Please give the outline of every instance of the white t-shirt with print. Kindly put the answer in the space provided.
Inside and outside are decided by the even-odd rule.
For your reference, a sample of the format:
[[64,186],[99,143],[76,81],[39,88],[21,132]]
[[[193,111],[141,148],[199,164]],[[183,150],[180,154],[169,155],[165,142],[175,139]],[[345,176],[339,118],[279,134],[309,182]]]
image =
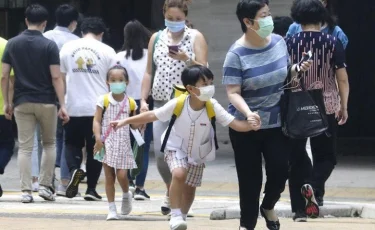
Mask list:
[[89,38],[83,38],[66,43],[60,51],[60,64],[61,72],[66,74],[66,93],[65,100],[68,114],[73,117],[94,116],[96,108],[97,98],[101,95],[108,93],[109,89],[105,79],[108,71],[115,63],[115,51],[107,45],[95,39]]
[[129,83],[126,90],[127,94],[128,95],[136,100],[140,100],[141,98],[141,88],[143,77],[145,73],[147,64],[147,55],[148,57],[147,49],[144,49],[142,58],[134,61],[131,56],[131,55],[127,58],[125,58],[126,52],[126,51],[119,52],[116,56],[116,61],[123,67],[127,70],[129,77]]
[[[180,159],[184,158],[188,156],[190,164],[194,162],[199,164],[204,162],[204,158],[199,162],[194,156],[194,160],[189,157],[203,151],[203,154],[208,154],[211,150],[215,150],[214,142],[212,144],[213,134],[213,130],[205,108],[199,111],[194,111],[189,104],[189,96],[185,102],[181,115],[176,120],[171,131],[166,147],[167,150],[173,150],[177,152],[177,157]],[[235,118],[225,110],[215,99],[211,99],[215,112],[216,122],[219,123],[223,126],[228,126]],[[155,115],[160,121],[165,122],[169,121],[177,104],[177,99],[173,99],[162,107],[155,110]],[[163,142],[165,134],[165,131],[160,140]],[[192,146],[188,144],[192,142]]]

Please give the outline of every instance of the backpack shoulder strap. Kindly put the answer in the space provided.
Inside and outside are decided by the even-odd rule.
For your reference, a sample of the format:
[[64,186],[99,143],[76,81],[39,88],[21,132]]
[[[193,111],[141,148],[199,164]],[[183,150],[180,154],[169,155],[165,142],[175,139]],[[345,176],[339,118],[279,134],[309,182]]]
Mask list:
[[174,109],[173,114],[170,121],[165,135],[162,143],[161,150],[159,151],[164,152],[169,136],[172,128],[177,118],[181,115],[184,105],[186,99],[188,95],[184,94],[183,94],[176,98],[177,102],[176,106]]
[[178,117],[181,115],[184,105],[186,99],[188,95],[184,94],[181,94],[181,95],[177,97],[177,103],[175,108],[173,112],[174,116],[175,114],[177,118]]
[[109,94],[105,94],[104,97],[104,108],[102,109],[104,109],[108,108],[109,104]]
[[209,101],[206,102],[206,108],[207,114],[211,122],[211,124],[214,130],[214,139],[216,151],[219,148],[218,143],[216,132],[216,117],[215,115],[214,106],[210,99]]
[[133,114],[136,109],[136,104],[135,100],[131,97],[128,97],[130,110],[131,116]]
[[215,114],[214,107],[211,101],[209,101],[211,100],[207,101],[205,106],[206,108],[207,114],[210,120],[215,117]]
[[156,65],[154,61],[154,56],[156,45],[160,38],[160,36],[162,32],[160,29],[157,34],[154,41],[153,45],[152,56],[151,58],[152,62],[152,69],[151,84],[151,89],[154,81],[154,78],[156,70]]

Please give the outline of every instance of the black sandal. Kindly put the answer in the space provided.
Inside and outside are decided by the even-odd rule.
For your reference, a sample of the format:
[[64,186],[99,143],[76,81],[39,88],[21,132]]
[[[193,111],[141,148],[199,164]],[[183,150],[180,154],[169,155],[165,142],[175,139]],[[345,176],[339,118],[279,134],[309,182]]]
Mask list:
[[260,208],[260,212],[262,217],[265,219],[267,228],[270,230],[279,230],[280,228],[280,224],[279,220],[275,221],[270,221],[268,220],[263,208],[261,206]]

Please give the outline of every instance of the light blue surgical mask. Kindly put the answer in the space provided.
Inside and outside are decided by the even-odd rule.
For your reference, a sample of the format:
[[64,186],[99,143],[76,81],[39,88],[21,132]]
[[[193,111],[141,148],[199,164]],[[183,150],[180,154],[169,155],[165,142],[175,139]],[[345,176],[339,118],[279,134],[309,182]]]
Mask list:
[[251,29],[253,30],[262,38],[266,38],[273,32],[274,28],[274,23],[272,17],[273,16],[266,16],[268,17],[258,19],[258,20],[253,19],[253,20],[258,22],[259,26],[259,29],[257,30]]
[[114,94],[120,94],[125,92],[126,88],[126,83],[124,82],[113,82],[115,83],[110,83],[110,91]]
[[165,26],[173,33],[179,32],[183,30],[184,29],[186,24],[185,20],[181,21],[173,22],[175,21],[170,21],[166,19],[165,20]]

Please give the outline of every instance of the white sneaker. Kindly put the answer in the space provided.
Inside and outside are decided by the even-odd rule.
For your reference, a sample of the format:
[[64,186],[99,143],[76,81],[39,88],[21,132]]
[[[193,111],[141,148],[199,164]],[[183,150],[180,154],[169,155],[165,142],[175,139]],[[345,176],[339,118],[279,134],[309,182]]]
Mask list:
[[32,182],[32,192],[38,192],[39,188],[39,183],[38,182],[34,182],[33,184]]
[[48,188],[44,186],[40,186],[39,191],[39,196],[43,198],[44,200],[51,201],[55,201],[55,198],[53,192]]
[[194,213],[191,207],[187,214],[187,217],[194,217]]
[[112,220],[116,220],[120,219],[118,218],[116,206],[112,207],[110,207],[109,210],[109,212],[107,216],[107,220],[106,218],[107,221]]
[[126,215],[130,214],[130,213],[132,210],[132,198],[133,196],[131,192],[129,190],[128,194],[129,194],[127,198],[122,197],[121,213],[122,215]]
[[170,226],[170,230],[185,230],[187,229],[187,225],[186,221],[183,220],[182,216],[178,216],[176,217],[171,217],[169,224]]
[[161,207],[161,211],[163,215],[167,215],[171,212],[170,205],[170,201],[168,196],[166,195],[162,203]]
[[25,191],[22,195],[21,202],[24,203],[30,203],[34,202],[33,197],[32,195],[26,192]]
[[66,196],[66,192],[67,186],[65,186],[61,184],[57,186],[59,187],[58,188],[56,194],[58,196],[64,196],[64,197]]

